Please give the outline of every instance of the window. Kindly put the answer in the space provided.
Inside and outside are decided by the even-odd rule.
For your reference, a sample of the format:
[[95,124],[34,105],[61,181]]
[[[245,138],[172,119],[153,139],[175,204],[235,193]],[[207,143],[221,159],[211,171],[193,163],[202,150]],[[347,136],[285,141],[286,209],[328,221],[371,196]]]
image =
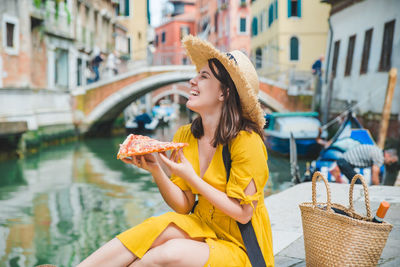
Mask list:
[[159,46],[158,45],[159,37],[157,34],[155,37],[155,47]]
[[239,30],[240,28],[240,33],[246,33],[246,18],[240,18],[240,26]]
[[162,32],[161,38],[161,42],[164,43],[165,43],[166,39],[166,32]]
[[334,50],[332,66],[332,77],[336,77],[336,73],[337,69],[338,58],[340,47],[340,40],[339,40],[335,42],[334,46]]
[[6,33],[7,39],[6,44],[7,42],[7,47],[11,48],[14,47],[14,32],[15,24],[9,23],[7,21],[6,26]]
[[268,14],[268,26],[270,27],[274,20],[273,12],[273,8],[272,3],[269,7]]
[[288,17],[301,17],[301,0],[288,0]]
[[76,84],[77,86],[81,86],[82,84],[82,80],[83,76],[82,73],[82,68],[83,64],[82,59],[78,57],[77,59],[76,72]]
[[180,31],[180,39],[181,39],[187,35],[191,34],[190,33],[190,28],[187,26],[181,26]]
[[3,45],[5,52],[11,55],[15,55],[18,54],[19,46],[19,23],[18,18],[10,16],[6,14],[4,14],[2,19]]
[[131,49],[131,43],[132,45],[131,41],[131,37],[128,37],[127,40],[127,47],[128,45],[127,49],[128,47],[127,51],[128,49],[128,54],[130,55],[132,50]]
[[55,85],[58,87],[66,89],[68,88],[69,73],[68,60],[68,50],[57,48],[55,51],[55,70],[54,68]]
[[299,41],[297,37],[292,37],[290,40],[290,60],[293,61],[298,61],[299,59]]
[[395,24],[395,20],[392,20],[392,21],[385,23],[384,29],[384,33],[382,45],[381,56],[379,66],[379,71],[389,71],[391,67],[391,59],[393,43],[393,37]]
[[360,74],[364,74],[368,72],[368,67],[370,51],[372,37],[373,29],[371,28],[365,32],[364,43],[363,48],[361,65],[360,70]]
[[261,48],[257,48],[256,51],[256,56],[255,60],[256,64],[254,65],[256,65],[256,69],[262,68],[262,50]]
[[354,52],[354,48],[356,39],[356,35],[351,35],[349,39],[348,47],[346,59],[345,71],[344,76],[349,76],[351,73],[353,56]]
[[252,36],[257,36],[258,34],[258,21],[256,17],[253,17],[252,24]]

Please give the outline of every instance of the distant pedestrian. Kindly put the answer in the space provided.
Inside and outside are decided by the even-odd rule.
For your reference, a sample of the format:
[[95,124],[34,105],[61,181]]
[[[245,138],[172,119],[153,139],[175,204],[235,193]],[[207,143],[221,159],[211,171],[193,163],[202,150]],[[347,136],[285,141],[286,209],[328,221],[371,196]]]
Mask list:
[[313,63],[312,68],[312,74],[315,75],[319,76],[320,78],[322,75],[322,64],[324,60],[324,56],[322,55]]
[[106,65],[107,71],[112,75],[117,75],[118,73],[118,65],[120,61],[118,57],[118,55],[117,51],[113,51],[108,55]]
[[92,69],[95,74],[95,76],[92,82],[97,82],[100,78],[99,70],[101,62],[105,61],[104,60],[104,55],[101,51],[92,61],[91,66],[92,64]]
[[357,174],[353,168],[362,168],[371,167],[371,182],[375,185],[379,185],[380,183],[379,175],[381,166],[384,164],[390,165],[398,161],[398,157],[395,149],[390,149],[383,151],[376,145],[369,145],[363,144],[355,147],[345,152],[340,159],[337,160],[337,165],[331,170],[331,174],[335,176],[336,182],[342,183],[340,173],[343,173],[349,181]]

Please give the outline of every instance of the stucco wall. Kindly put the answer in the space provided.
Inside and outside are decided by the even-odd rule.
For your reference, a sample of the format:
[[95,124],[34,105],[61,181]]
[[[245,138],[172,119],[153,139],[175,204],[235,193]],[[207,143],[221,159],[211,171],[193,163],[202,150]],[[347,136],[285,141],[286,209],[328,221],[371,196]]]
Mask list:
[[[362,114],[367,112],[382,113],[388,78],[388,73],[378,71],[385,23],[395,19],[394,38],[392,52],[392,66],[400,70],[400,1],[396,0],[387,0],[381,1],[367,0],[353,5],[331,16],[331,20],[333,31],[333,42],[332,42],[328,76],[331,72],[333,57],[334,42],[340,39],[340,48],[336,76],[333,83],[333,104],[331,107],[331,112],[342,112],[337,108],[343,108],[343,106],[335,105],[335,101],[353,101],[359,103],[357,111]],[[373,27],[373,30],[368,69],[368,73],[360,75],[360,69],[364,40],[365,31]],[[356,34],[356,37],[351,75],[345,77],[344,75],[349,37]],[[397,79],[396,87],[392,104],[392,114],[400,114],[400,79]],[[325,96],[329,83],[324,83],[323,91]]]

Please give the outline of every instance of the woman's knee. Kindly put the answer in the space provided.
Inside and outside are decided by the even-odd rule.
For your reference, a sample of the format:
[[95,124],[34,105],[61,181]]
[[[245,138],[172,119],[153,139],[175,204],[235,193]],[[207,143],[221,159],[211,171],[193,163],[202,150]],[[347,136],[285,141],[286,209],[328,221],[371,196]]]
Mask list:
[[153,248],[161,245],[170,240],[180,238],[184,239],[185,238],[189,238],[189,236],[188,234],[173,223],[170,223],[166,228],[156,239],[153,243],[151,247]]
[[[154,264],[158,264],[164,266],[172,266],[179,263],[180,254],[181,252],[180,248],[179,239],[172,239],[167,241],[163,244],[157,247],[152,249],[151,252],[146,254],[142,259],[143,263]],[[150,256],[151,257],[146,257],[146,256]]]
[[162,245],[152,249],[145,254],[141,261],[146,266],[203,266],[207,260],[209,255],[209,251],[207,243],[192,240],[184,239],[171,239]]

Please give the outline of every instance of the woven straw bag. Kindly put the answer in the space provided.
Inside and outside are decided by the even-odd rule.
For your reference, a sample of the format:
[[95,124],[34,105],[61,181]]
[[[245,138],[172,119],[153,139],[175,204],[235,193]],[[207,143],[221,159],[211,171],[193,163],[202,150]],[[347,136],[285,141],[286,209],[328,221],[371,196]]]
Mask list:
[[[347,208],[339,204],[331,203],[331,191],[327,179],[319,172],[315,172],[312,179],[312,202],[306,202],[299,205],[301,212],[303,228],[305,250],[306,262],[306,266],[376,266],[387,240],[387,238],[392,228],[391,224],[385,222],[379,223],[372,222],[369,198],[368,188],[362,176],[358,174],[352,179],[349,192],[349,207]],[[354,212],[353,201],[353,188],[357,179],[361,180],[364,190],[367,216],[363,216]],[[325,184],[327,193],[327,203],[316,203],[316,183],[319,178],[323,180]],[[347,215],[338,214],[337,211],[346,213]]]

